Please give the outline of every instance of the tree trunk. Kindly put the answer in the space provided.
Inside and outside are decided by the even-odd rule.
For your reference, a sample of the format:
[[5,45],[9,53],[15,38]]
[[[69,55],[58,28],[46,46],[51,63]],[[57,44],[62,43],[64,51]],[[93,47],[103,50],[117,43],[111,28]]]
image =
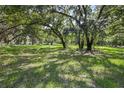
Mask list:
[[53,41],[51,41],[50,44],[53,45]]
[[85,51],[90,51],[91,53],[93,44],[94,39],[92,37],[90,41],[88,39],[87,42],[87,50]]
[[79,50],[81,48],[80,41],[80,36],[78,39],[78,44]]
[[82,34],[82,39],[81,36],[81,30],[79,31],[78,40],[78,45],[80,50],[82,50],[84,46],[84,39]]
[[91,43],[87,43],[87,50],[85,51],[92,51],[92,44]]
[[84,40],[82,40],[80,46],[81,51],[84,47]]
[[59,38],[61,39],[61,43],[62,43],[64,49],[66,49],[66,44],[63,38]]
[[78,44],[80,50],[81,48],[81,41],[80,36],[80,32],[79,30],[78,37]]

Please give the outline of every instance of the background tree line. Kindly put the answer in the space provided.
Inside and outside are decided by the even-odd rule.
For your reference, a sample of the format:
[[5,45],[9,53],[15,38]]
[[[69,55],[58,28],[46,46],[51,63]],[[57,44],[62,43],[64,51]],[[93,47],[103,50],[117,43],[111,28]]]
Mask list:
[[63,48],[67,48],[70,44],[73,44],[78,45],[80,50],[82,50],[86,45],[86,52],[88,51],[92,51],[93,45],[107,45],[116,47],[119,46],[124,46],[124,6],[109,6],[101,5],[103,6],[89,5],[78,5],[74,6],[72,5],[70,6],[66,5],[64,6],[59,5],[55,6],[0,6],[0,43],[3,44],[14,44],[18,45],[25,44],[29,45],[30,44],[49,44],[53,45],[54,43],[58,44],[58,43],[62,44]]

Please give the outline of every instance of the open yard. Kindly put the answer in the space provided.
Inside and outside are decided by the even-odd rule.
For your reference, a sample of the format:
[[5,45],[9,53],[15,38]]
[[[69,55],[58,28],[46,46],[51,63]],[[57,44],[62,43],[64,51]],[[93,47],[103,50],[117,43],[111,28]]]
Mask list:
[[119,48],[101,47],[97,47],[101,52],[97,54],[93,55],[84,55],[77,51],[76,50],[74,45],[70,48],[65,50],[64,51],[60,45],[55,46],[41,45],[42,46],[36,45],[32,45],[34,46],[12,46],[0,47],[0,87],[52,87],[102,87],[124,87],[124,48]]

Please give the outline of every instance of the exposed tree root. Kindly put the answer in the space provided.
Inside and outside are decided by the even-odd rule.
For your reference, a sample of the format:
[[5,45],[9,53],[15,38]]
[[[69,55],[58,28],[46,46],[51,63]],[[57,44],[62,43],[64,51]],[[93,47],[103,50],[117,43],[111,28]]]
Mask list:
[[102,54],[100,51],[96,50],[85,50],[80,52],[82,53],[80,54],[85,55],[97,55]]
[[91,50],[86,50],[81,54],[86,55],[95,55],[93,51]]

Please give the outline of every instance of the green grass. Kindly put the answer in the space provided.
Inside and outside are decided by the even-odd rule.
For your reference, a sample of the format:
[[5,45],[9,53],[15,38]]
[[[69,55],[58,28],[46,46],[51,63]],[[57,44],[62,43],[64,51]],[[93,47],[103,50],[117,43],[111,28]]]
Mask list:
[[96,47],[96,49],[99,49],[102,53],[103,54],[91,55],[83,55],[79,53],[81,52],[76,51],[77,46],[71,46],[69,49],[63,50],[61,46],[59,45],[53,46],[45,45],[37,46],[39,45],[36,45],[32,46],[12,46],[0,47],[0,87],[52,87],[110,87],[124,87],[124,48],[120,48],[100,47]]

